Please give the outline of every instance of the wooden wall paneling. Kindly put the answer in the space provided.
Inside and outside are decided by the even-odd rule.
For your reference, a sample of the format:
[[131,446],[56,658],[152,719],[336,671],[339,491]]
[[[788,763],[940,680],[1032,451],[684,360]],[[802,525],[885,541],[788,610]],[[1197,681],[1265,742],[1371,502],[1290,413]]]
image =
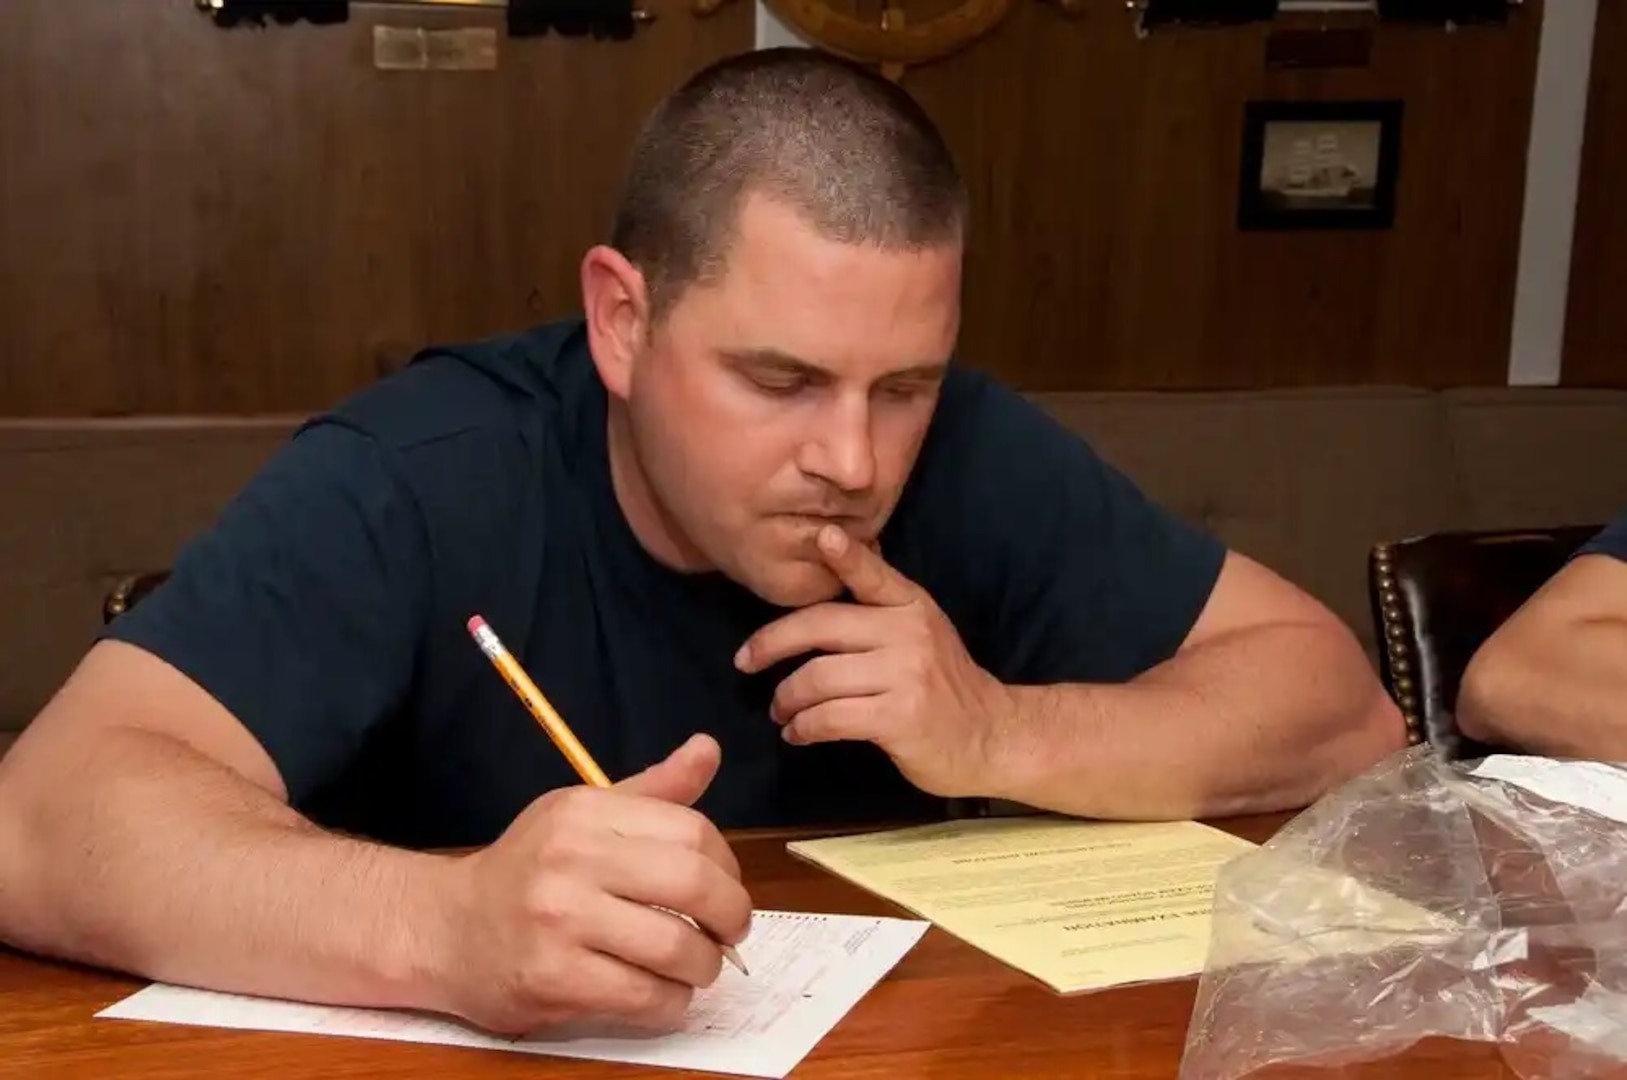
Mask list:
[[674,1],[627,43],[551,38],[499,39],[500,67],[494,72],[379,72],[371,64],[372,23],[430,27],[502,24],[500,13],[361,8],[348,25],[225,31],[211,24],[189,4],[60,4],[47,0],[10,0],[0,5],[0,416],[301,412],[318,408],[360,385],[421,342],[488,332],[575,310],[580,253],[604,234],[627,144],[646,110],[693,69],[752,44],[752,7],[740,2],[702,20]]
[[[630,43],[502,39],[498,72],[375,72],[368,61],[371,21],[432,26],[497,22],[497,15],[381,9],[341,27],[220,31],[185,4],[137,5],[11,0],[0,13],[0,416],[298,412],[322,407],[424,342],[484,333],[573,310],[579,252],[603,234],[628,140],[646,109],[692,69],[751,45],[752,5],[736,0],[702,21],[675,2]],[[1026,0],[996,33],[952,59],[910,70],[904,81],[942,123],[971,179],[978,214],[969,259],[964,354],[1027,389],[1188,388],[1395,382],[1436,385],[1503,382],[1540,2],[1522,4],[1508,30],[1379,29],[1370,69],[1316,72],[1265,71],[1266,28],[1163,32],[1138,40],[1121,0],[1088,0],[1075,20],[1038,0]],[[1385,233],[1241,234],[1233,227],[1242,108],[1251,97],[1402,97],[1408,103],[1397,226]],[[1292,16],[1278,26],[1317,26],[1316,16]],[[1333,25],[1366,25],[1367,18],[1326,16]]]
[[[1523,4],[1505,29],[1379,28],[1369,69],[1315,71],[1265,70],[1266,26],[1166,31],[1138,41],[1118,0],[1089,0],[1071,21],[1046,4],[1023,3],[993,35],[947,61],[910,70],[905,81],[943,125],[969,171],[976,201],[964,343],[967,356],[1030,389],[1207,388],[1382,382],[1440,385],[1504,383],[1541,3]],[[1400,97],[1407,103],[1396,227],[1386,232],[1239,233],[1234,226],[1243,105],[1252,98]],[[1277,27],[1372,26],[1367,15],[1280,16]]]
[[[1349,289],[1368,298],[1365,306],[1350,313],[1336,333],[1353,337],[1368,333],[1363,354],[1350,357],[1362,382],[1439,386],[1506,385],[1530,120],[1541,12],[1534,4],[1518,7],[1509,29],[1471,28],[1451,34],[1425,27],[1385,28],[1376,38],[1371,73],[1329,72],[1321,86],[1294,87],[1330,96],[1398,97],[1405,101],[1399,201],[1395,229],[1366,235],[1371,245],[1343,275],[1332,259],[1316,277],[1332,303],[1334,290]],[[1279,371],[1286,367],[1290,356],[1278,354]]]
[[1627,278],[1627,142],[1627,6],[1619,0],[1603,0],[1598,4],[1578,196],[1561,376],[1564,386],[1627,387],[1627,320],[1622,316]]

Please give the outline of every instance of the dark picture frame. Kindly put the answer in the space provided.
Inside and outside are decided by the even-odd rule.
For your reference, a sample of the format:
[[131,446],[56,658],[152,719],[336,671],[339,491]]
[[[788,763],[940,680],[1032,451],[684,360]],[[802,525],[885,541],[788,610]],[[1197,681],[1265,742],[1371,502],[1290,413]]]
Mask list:
[[1253,101],[1245,105],[1237,218],[1239,228],[1250,230],[1316,229],[1384,229],[1394,224],[1403,106],[1400,100],[1358,101]]

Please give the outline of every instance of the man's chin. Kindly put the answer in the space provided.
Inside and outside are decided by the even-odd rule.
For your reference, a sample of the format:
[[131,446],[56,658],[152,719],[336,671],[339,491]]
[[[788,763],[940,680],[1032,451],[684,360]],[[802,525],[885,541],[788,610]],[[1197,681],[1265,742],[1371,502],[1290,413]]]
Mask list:
[[826,567],[811,563],[796,562],[765,568],[755,574],[744,584],[763,600],[778,607],[791,608],[805,607],[833,599],[842,593],[843,585]]

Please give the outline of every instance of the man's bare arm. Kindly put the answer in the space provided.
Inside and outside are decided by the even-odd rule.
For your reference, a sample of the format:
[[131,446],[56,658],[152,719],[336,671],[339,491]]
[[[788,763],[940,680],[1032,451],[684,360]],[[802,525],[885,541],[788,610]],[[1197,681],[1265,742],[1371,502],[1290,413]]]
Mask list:
[[22,948],[169,981],[322,1002],[437,1008],[435,966],[447,953],[443,879],[452,859],[382,847],[325,833],[288,807],[279,773],[258,743],[220,704],[170,666],[129,644],[99,643],[0,764],[0,938]]
[[322,831],[287,806],[278,772],[259,744],[215,700],[173,668],[131,645],[99,644],[0,765],[0,939],[29,950],[182,984],[305,1001],[441,1011],[511,1035],[587,1015],[668,1029],[681,1022],[694,990],[715,980],[722,961],[715,939],[737,943],[749,928],[751,906],[732,853],[717,830],[689,806],[708,786],[721,758],[716,742],[701,736],[610,791],[577,786],[545,794],[530,804],[496,842],[470,855],[415,854]]
[[1002,783],[997,796],[1061,813],[1116,819],[1183,819],[1299,808],[1406,745],[1404,722],[1352,633],[1322,605],[1272,572],[1243,556],[1231,554],[1200,620],[1176,656],[1127,684],[1009,687],[1012,708],[994,776]]
[[1627,563],[1602,553],[1578,556],[1540,589],[1480,647],[1466,670],[1457,703],[1457,721],[1464,734],[1481,741],[1552,756],[1627,761]]

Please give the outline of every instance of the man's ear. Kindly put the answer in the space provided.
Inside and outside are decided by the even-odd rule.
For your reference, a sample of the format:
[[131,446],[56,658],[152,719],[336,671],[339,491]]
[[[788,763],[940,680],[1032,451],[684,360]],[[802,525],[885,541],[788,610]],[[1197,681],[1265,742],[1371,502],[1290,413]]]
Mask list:
[[580,270],[584,314],[591,353],[606,389],[615,397],[626,399],[630,390],[633,363],[643,347],[648,334],[648,291],[642,273],[614,248],[599,244],[590,249],[583,258]]

